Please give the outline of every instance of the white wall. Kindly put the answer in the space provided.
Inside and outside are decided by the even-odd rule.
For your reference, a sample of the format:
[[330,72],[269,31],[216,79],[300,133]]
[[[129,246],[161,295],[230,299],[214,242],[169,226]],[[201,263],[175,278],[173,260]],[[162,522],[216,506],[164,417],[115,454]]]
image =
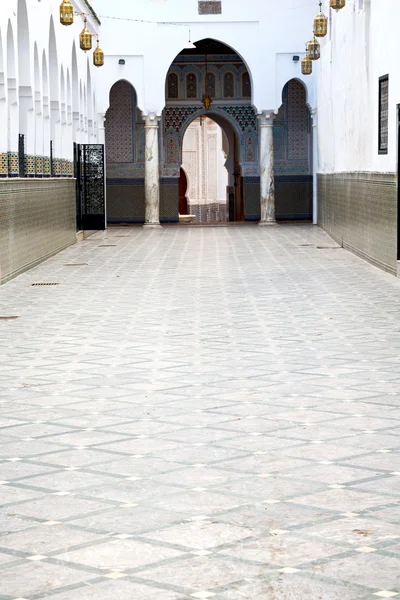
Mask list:
[[[318,82],[319,172],[323,173],[368,171],[393,172],[397,170],[397,124],[396,105],[400,103],[400,72],[398,64],[398,24],[400,20],[400,5],[398,0],[347,0],[347,6],[337,13],[331,11],[332,32],[322,43],[322,57],[317,66]],[[387,155],[378,155],[378,92],[379,77],[389,74],[389,151]]]
[[[10,151],[16,152],[18,148],[18,133],[26,133],[26,151],[31,154],[48,156],[50,139],[54,139],[56,157],[72,159],[72,141],[95,142],[99,126],[95,96],[94,73],[96,69],[92,63],[92,52],[85,53],[79,49],[79,35],[83,27],[82,17],[76,15],[74,24],[65,28],[59,21],[59,10],[60,0],[42,0],[38,2],[31,0],[6,0],[0,12],[0,153]],[[97,33],[99,26],[89,13],[87,26],[91,32]],[[74,0],[77,11],[89,11],[83,0]],[[74,42],[76,47],[76,62],[73,67]],[[54,25],[54,38],[51,42],[52,21]],[[23,18],[26,9],[27,19]]]
[[[311,37],[313,19],[318,11],[317,0],[244,0],[224,0],[222,15],[199,16],[197,0],[167,0],[163,2],[148,0],[122,1],[111,3],[107,0],[94,0],[93,4],[102,22],[101,40],[106,56],[106,67],[97,74],[97,82],[100,89],[100,112],[104,113],[108,107],[108,96],[110,88],[121,77],[131,82],[137,91],[139,105],[145,113],[152,112],[161,113],[165,103],[165,78],[171,63],[187,42],[190,26],[192,42],[206,38],[214,38],[234,48],[247,64],[253,82],[253,104],[259,110],[280,108],[282,88],[291,77],[301,78],[301,64],[293,64],[293,55],[303,55],[306,41]],[[313,76],[304,80],[310,88],[309,101],[313,102]],[[125,58],[126,64],[122,69],[118,64],[118,58]],[[137,23],[126,19],[148,20],[153,23]],[[107,16],[118,17],[122,20],[104,18]],[[167,23],[175,22],[180,26]]]

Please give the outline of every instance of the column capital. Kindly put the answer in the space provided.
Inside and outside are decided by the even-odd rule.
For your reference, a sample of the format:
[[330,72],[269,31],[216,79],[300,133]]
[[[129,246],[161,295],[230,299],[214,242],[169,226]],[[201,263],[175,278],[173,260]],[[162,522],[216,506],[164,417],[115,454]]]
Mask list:
[[157,113],[149,113],[142,116],[145,122],[145,128],[157,128],[159,127],[159,123],[161,119],[161,116],[156,114]]
[[309,107],[311,118],[312,116],[313,121],[317,122],[316,121],[318,116],[318,111],[317,107]]
[[274,110],[263,110],[257,115],[259,122],[259,126],[262,127],[271,127],[273,126],[274,116],[275,118]]

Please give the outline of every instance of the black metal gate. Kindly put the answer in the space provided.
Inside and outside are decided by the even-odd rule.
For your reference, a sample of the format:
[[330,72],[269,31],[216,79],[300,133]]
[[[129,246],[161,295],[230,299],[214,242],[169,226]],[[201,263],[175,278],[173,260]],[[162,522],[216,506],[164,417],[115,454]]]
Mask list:
[[104,145],[100,144],[74,144],[74,168],[76,180],[76,198],[77,230],[104,230],[106,226],[105,203],[105,174],[104,151]]

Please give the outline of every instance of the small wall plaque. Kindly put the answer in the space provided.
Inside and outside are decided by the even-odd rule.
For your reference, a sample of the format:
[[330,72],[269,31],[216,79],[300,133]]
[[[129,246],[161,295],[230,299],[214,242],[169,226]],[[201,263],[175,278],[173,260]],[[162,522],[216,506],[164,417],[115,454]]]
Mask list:
[[206,0],[200,0],[198,3],[198,13],[201,15],[205,15],[222,14],[222,1]]

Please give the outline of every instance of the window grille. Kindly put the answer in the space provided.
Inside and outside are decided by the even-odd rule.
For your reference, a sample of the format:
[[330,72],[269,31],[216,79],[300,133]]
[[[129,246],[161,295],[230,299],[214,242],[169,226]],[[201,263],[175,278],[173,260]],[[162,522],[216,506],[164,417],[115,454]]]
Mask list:
[[379,79],[379,130],[378,134],[379,144],[378,150],[380,154],[388,154],[388,131],[389,99],[389,77],[387,75]]

